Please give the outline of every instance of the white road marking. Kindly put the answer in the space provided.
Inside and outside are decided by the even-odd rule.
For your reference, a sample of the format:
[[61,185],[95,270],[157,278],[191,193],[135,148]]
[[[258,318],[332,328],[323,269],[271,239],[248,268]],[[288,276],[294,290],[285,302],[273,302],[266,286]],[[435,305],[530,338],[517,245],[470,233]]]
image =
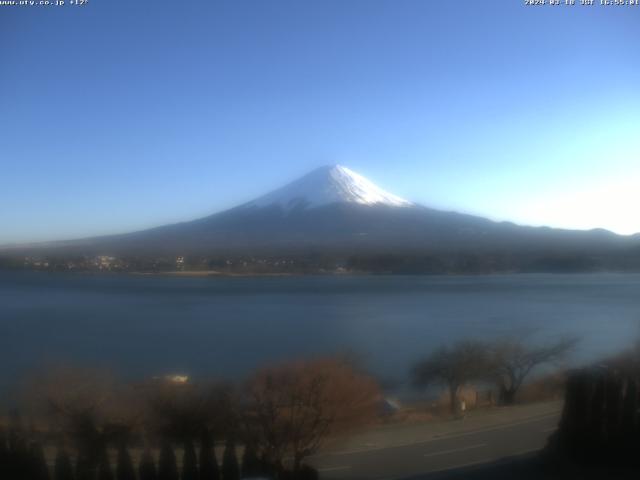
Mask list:
[[469,431],[438,435],[428,439],[382,446],[371,448],[359,448],[336,452],[328,452],[316,455],[315,458],[319,458],[331,456],[340,456],[370,452],[405,447],[415,445],[425,444],[448,439],[456,438],[509,428],[516,426],[543,421],[550,418],[559,416],[559,412],[555,412],[535,416],[515,422],[488,427],[481,428]]
[[434,470],[431,470],[425,473],[431,474],[443,472],[454,469],[458,469],[463,468],[480,465],[484,464],[489,463],[496,460],[494,458],[485,459],[466,463],[457,464],[443,468]]
[[[470,462],[461,463],[445,467],[424,472],[423,475],[445,472],[454,469],[458,469],[477,466],[484,465],[501,460],[505,459],[505,457],[490,457],[488,458]],[[540,448],[535,448],[518,451],[508,456],[518,456],[532,453],[540,451]],[[382,477],[375,480],[398,480],[407,479],[406,475],[399,477]]]
[[333,467],[329,467],[319,468],[317,470],[320,472],[339,471],[340,470],[347,470],[353,468],[350,466],[337,466]]
[[488,445],[485,443],[480,444],[463,447],[436,452],[424,454],[424,457],[431,457],[450,454],[484,447]]

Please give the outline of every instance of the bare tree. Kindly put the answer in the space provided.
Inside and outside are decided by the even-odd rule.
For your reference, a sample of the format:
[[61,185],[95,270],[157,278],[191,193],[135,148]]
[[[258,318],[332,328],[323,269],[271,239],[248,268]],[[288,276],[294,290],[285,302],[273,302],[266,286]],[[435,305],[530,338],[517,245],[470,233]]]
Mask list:
[[532,346],[527,344],[523,338],[505,338],[494,342],[491,346],[491,362],[495,380],[499,389],[499,401],[503,404],[513,404],[517,393],[527,376],[537,367],[543,364],[554,363],[562,360],[578,341],[574,338],[563,338],[551,344],[542,346]]
[[256,373],[250,380],[247,387],[248,402],[246,416],[247,424],[257,430],[257,438],[260,443],[264,458],[277,468],[282,468],[284,457],[290,455],[293,459],[293,471],[299,472],[304,458],[315,453],[326,437],[366,422],[374,416],[379,392],[377,385],[372,379],[356,371],[346,361],[331,359],[287,364],[277,367],[264,369]]
[[126,444],[137,424],[140,411],[131,388],[115,382],[108,372],[95,369],[71,367],[59,367],[39,374],[27,381],[24,391],[24,404],[30,407],[32,415],[40,415],[47,419],[53,431],[57,431],[63,444],[67,438],[76,447],[78,469],[90,476],[95,475],[108,444]]
[[205,382],[178,384],[170,382],[160,381],[150,383],[140,387],[146,408],[144,422],[148,432],[166,439],[179,442],[192,441],[199,439],[204,431],[212,429],[218,433],[227,433],[234,418],[232,392],[231,386],[223,383]]
[[78,445],[95,447],[101,449],[101,444],[108,441],[123,442],[135,427],[140,410],[132,389],[116,382],[109,372],[97,369],[70,367],[60,367],[43,373],[33,378],[25,390],[25,404],[30,405],[33,415],[43,414],[47,416],[52,427],[73,440]]
[[488,351],[486,344],[476,341],[465,340],[457,343],[452,346],[443,346],[421,361],[414,365],[412,371],[413,381],[416,386],[425,387],[432,385],[443,385],[448,389],[451,412],[455,414],[459,390],[470,381],[486,378],[490,371],[490,367]]

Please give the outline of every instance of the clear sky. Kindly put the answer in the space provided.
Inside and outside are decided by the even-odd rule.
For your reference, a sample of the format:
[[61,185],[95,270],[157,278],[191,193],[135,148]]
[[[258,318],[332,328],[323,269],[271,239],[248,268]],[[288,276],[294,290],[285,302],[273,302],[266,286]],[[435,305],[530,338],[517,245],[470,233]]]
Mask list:
[[92,0],[84,7],[0,7],[0,243],[70,238],[126,231],[194,218],[242,203],[323,164],[342,163],[396,194],[427,205],[527,223],[578,228],[604,227],[624,234],[640,230],[640,7],[524,6],[524,1],[328,0],[264,0],[194,1]]

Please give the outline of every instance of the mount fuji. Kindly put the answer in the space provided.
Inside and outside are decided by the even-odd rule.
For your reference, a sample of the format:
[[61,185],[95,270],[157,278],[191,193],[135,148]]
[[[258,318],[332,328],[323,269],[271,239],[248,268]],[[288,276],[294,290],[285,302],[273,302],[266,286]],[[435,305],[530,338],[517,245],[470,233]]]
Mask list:
[[344,166],[324,166],[274,191],[231,209],[196,220],[130,233],[32,246],[21,251],[44,250],[58,254],[102,254],[148,256],[171,255],[258,255],[263,254],[292,255],[327,254],[354,255],[367,254],[420,255],[524,255],[529,257],[541,254],[594,256],[633,252],[638,257],[640,243],[637,236],[624,237],[605,230],[582,231],[522,226],[507,222],[496,222],[477,216],[438,210],[422,206],[385,191],[364,177]]
[[295,209],[305,208],[309,209],[328,205],[342,203],[375,206],[385,205],[391,207],[408,207],[414,204],[382,189],[364,177],[341,165],[322,167],[283,187],[246,204],[245,207],[255,207],[260,208],[277,206],[288,212]]

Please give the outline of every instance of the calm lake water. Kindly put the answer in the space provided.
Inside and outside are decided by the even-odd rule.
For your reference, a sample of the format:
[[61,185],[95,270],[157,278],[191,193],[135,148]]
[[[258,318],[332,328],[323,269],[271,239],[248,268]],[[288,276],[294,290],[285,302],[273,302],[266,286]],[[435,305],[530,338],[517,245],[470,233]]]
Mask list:
[[640,335],[640,275],[549,275],[306,277],[218,278],[179,278],[155,276],[65,274],[30,272],[0,272],[0,386],[6,387],[26,371],[46,363],[78,363],[112,368],[125,376],[136,377],[172,373],[227,377],[236,377],[265,362],[348,350],[359,354],[369,368],[383,378],[404,381],[411,363],[438,345],[465,337],[487,338],[533,328],[539,341],[565,334],[579,334],[582,340],[572,359],[577,362],[594,359],[632,344]]

